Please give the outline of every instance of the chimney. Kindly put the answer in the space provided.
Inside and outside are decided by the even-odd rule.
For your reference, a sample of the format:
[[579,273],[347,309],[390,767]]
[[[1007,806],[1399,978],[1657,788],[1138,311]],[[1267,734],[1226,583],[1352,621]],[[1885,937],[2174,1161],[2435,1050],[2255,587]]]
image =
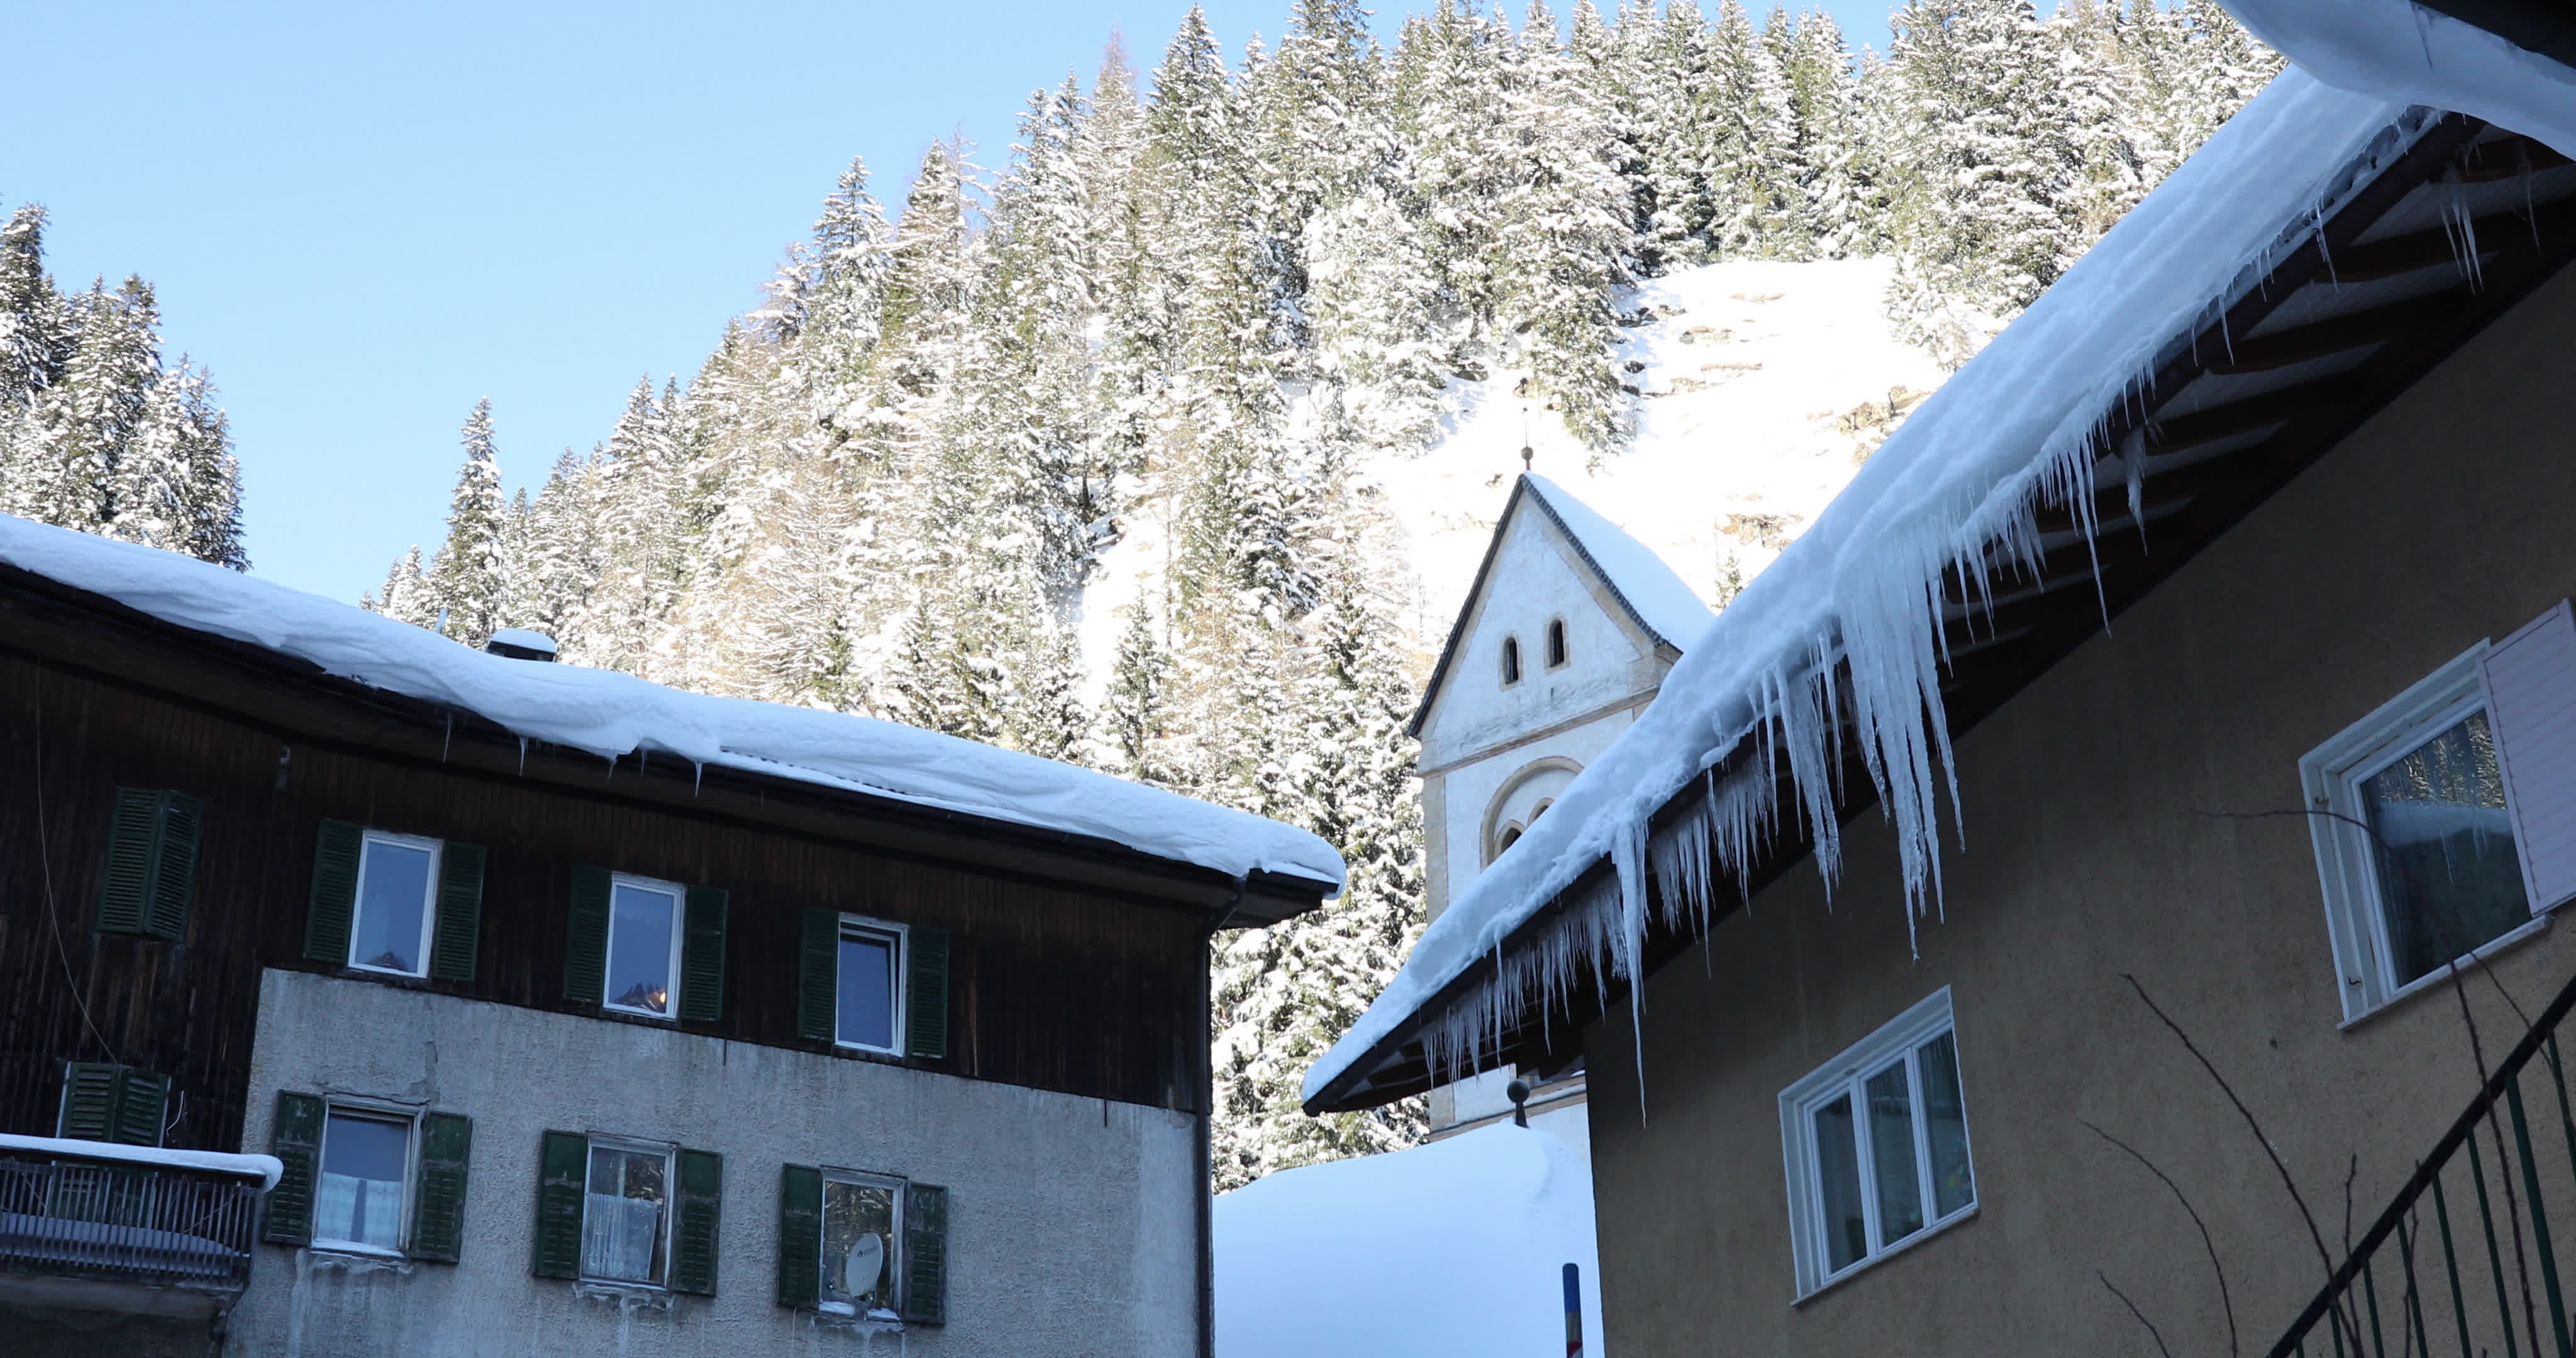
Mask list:
[[543,662],[556,661],[558,648],[554,640],[542,633],[519,628],[502,628],[495,631],[488,640],[484,649],[491,654],[513,659]]

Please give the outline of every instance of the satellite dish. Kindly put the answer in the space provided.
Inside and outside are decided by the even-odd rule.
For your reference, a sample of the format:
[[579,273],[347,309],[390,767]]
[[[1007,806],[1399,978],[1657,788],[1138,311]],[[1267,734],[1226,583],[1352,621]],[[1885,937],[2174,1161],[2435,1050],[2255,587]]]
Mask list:
[[852,1246],[846,1258],[844,1268],[844,1293],[854,1301],[876,1291],[882,1271],[884,1258],[884,1240],[876,1234],[862,1235]]

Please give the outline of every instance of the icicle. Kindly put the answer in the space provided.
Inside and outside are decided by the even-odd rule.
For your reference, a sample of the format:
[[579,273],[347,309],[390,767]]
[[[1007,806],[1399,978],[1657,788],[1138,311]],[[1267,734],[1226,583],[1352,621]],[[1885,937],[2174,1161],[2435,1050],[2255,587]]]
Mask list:
[[2445,233],[2454,250],[2457,265],[2474,290],[2483,289],[2482,253],[2477,241],[2473,211],[2465,186],[2452,175],[2447,175],[2440,186],[2444,196],[2443,213]]
[[518,753],[518,773],[524,777],[528,745],[528,738],[522,735],[517,737]]
[[1628,981],[1641,1126],[1646,1116],[1642,1013],[1645,978],[1642,953],[1646,924],[1646,885],[1644,878],[1645,834],[1643,824],[1633,824],[1614,840],[1613,861],[1616,871],[1621,908],[1620,925],[1621,967]]

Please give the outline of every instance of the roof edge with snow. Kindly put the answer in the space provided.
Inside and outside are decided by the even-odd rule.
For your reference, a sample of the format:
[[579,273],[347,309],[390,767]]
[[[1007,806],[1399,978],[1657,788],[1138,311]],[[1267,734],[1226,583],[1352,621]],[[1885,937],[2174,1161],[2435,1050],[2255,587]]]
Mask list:
[[1150,860],[1279,899],[1240,918],[1255,923],[1310,906],[1341,887],[1345,869],[1336,850],[1309,831],[1087,769],[862,716],[686,692],[617,672],[512,659],[473,649],[400,621],[186,557],[0,515],[0,582],[45,593],[175,630],[182,646],[241,648],[361,695],[370,690],[451,714],[459,744],[478,721],[524,751],[531,742],[601,758],[693,770],[689,784],[725,775],[820,792],[845,807],[878,806],[931,828],[979,825],[1043,851],[1092,859]]

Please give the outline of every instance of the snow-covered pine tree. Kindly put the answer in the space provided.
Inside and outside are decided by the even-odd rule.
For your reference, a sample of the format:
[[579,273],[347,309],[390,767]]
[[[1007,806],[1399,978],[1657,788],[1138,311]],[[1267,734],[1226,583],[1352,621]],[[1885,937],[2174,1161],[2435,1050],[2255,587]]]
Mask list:
[[1613,339],[1611,289],[1624,278],[1624,254],[1630,238],[1621,210],[1626,188],[1613,169],[1615,149],[1608,113],[1558,42],[1556,22],[1541,0],[1532,0],[1523,29],[1507,47],[1498,148],[1511,160],[1488,254],[1500,331],[1515,337],[1520,359],[1530,367],[1529,394],[1557,413],[1568,430],[1597,454],[1608,452],[1625,436],[1629,412],[1609,358]]
[[489,398],[477,401],[459,435],[465,455],[451,498],[447,534],[427,578],[428,589],[435,606],[447,613],[446,635],[479,648],[495,628],[502,598],[506,507],[494,444]]
[[424,572],[422,550],[415,544],[393,565],[381,590],[374,598],[375,610],[389,617],[424,628],[434,626],[439,610]]
[[1121,631],[1100,712],[1106,745],[1115,770],[1140,782],[1165,782],[1160,747],[1167,734],[1164,689],[1172,662],[1159,635],[1150,599],[1140,590],[1137,598],[1122,610],[1127,620]]
[[178,366],[161,374],[148,393],[133,432],[119,458],[108,489],[115,516],[102,529],[109,536],[174,551],[240,570],[247,569],[238,496],[238,473],[224,412],[215,404],[211,380],[183,358]]

